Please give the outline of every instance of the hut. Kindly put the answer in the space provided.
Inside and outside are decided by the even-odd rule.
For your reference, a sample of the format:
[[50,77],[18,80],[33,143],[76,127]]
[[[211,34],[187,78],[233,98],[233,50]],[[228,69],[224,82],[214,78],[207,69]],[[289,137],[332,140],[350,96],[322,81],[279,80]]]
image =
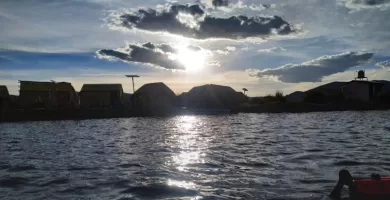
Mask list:
[[241,92],[237,92],[230,87],[226,86],[217,85],[209,84],[210,85],[205,85],[192,88],[187,94],[186,101],[186,107],[191,108],[214,109],[231,109],[239,105],[239,104],[247,102],[248,98]]
[[133,109],[137,114],[144,115],[164,115],[171,114],[175,105],[176,96],[174,92],[162,82],[158,82],[156,83],[152,83],[146,84],[141,87],[132,95],[132,105]]
[[26,81],[19,81],[20,85],[20,89],[19,104],[24,108],[43,108],[76,107],[78,104],[78,98],[76,93],[73,87],[70,83],[64,82],[48,82]]
[[79,98],[75,90],[71,84],[66,82],[57,82],[59,83],[55,83],[55,98],[56,104],[58,108],[71,108],[78,107],[79,105]]
[[305,99],[307,95],[305,92],[300,91],[296,91],[286,96],[286,101],[290,103],[299,103],[304,102]]
[[10,97],[7,87],[4,85],[0,85],[0,99],[7,100],[10,98]]
[[351,101],[366,101],[377,100],[379,97],[379,95],[383,86],[383,84],[378,82],[368,81],[360,81],[354,80],[344,84],[342,87],[342,91],[345,99]]
[[84,84],[79,94],[80,96],[80,107],[85,108],[104,108],[108,107],[115,108],[122,107],[124,103],[123,94],[123,89],[121,84]]
[[0,112],[6,108],[9,100],[10,100],[10,97],[7,87],[3,85],[0,85]]

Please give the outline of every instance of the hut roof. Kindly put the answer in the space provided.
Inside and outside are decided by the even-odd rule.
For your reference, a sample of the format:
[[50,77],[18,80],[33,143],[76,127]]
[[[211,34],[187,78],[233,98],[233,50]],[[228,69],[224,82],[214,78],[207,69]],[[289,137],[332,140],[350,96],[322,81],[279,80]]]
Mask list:
[[197,107],[220,108],[229,108],[234,106],[240,103],[247,101],[246,96],[241,93],[237,92],[230,87],[226,86],[217,85],[209,84],[210,85],[205,85],[192,88],[188,93],[188,107]]
[[116,91],[123,91],[122,85],[120,84],[84,84],[82,87],[80,92],[99,92]]
[[75,92],[75,90],[72,85],[71,83],[65,82],[60,82],[56,83],[56,90],[61,91],[70,91]]
[[75,92],[75,91],[71,83],[65,82],[49,82],[29,81],[20,81],[20,90],[23,91],[32,91],[30,92],[37,91],[51,91],[53,90]]
[[169,96],[173,98],[176,97],[175,93],[167,86],[163,83],[161,82],[158,82],[154,83],[149,83],[144,85],[137,90],[133,95],[134,96],[142,95],[146,95],[150,97],[158,96],[163,95]]
[[51,91],[53,88],[53,82],[48,82],[30,81],[20,81],[20,90],[23,91]]
[[344,84],[342,85],[344,86],[348,85],[352,83],[367,84],[372,85],[376,85],[380,86],[384,85],[383,83],[375,81],[363,81],[357,80],[353,80],[349,82],[347,82]]
[[9,98],[9,93],[7,87],[3,85],[0,85],[0,97],[7,98]]

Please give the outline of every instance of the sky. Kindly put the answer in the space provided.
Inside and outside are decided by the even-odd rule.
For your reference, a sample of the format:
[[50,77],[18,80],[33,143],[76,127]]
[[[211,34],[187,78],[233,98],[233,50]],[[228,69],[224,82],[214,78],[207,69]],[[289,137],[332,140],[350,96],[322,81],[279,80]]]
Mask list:
[[11,94],[18,94],[18,80],[55,81],[70,81],[77,91],[85,83],[122,83],[125,92],[132,93],[131,79],[124,77],[127,73],[141,76],[135,80],[136,88],[151,82],[163,82],[178,94],[188,91],[193,87],[205,84],[217,84],[230,86],[238,91],[247,88],[249,96],[265,95],[280,91],[286,94],[296,91],[303,91],[333,81],[349,81],[355,78],[354,71],[364,69],[370,80],[390,80],[390,0],[195,0],[189,1],[138,0],[1,0],[0,5],[0,85],[6,85]]

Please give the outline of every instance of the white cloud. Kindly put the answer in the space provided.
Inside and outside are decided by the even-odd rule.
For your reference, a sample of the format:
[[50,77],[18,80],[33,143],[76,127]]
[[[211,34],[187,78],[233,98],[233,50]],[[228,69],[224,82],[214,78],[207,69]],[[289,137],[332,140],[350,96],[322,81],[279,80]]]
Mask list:
[[376,66],[381,67],[384,69],[388,69],[390,72],[390,60],[385,61],[376,63]]
[[228,55],[231,53],[228,51],[220,50],[216,50],[215,53],[222,55]]
[[284,48],[280,47],[273,47],[271,48],[265,49],[261,49],[257,50],[257,52],[262,53],[268,53],[277,52],[286,51]]
[[236,47],[232,46],[228,46],[224,49],[227,49],[229,51],[235,51],[236,49]]

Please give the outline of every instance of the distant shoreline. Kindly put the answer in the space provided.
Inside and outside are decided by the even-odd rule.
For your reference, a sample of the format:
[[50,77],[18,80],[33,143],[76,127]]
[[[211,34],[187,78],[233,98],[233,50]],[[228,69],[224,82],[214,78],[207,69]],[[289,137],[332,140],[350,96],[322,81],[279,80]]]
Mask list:
[[359,111],[382,110],[390,110],[390,104],[365,103],[351,102],[344,102],[324,104],[302,103],[293,103],[277,102],[272,103],[254,105],[250,105],[246,107],[241,107],[237,109],[238,112],[243,113],[297,113],[318,112],[322,112],[343,111]]
[[[48,121],[71,120],[105,119],[112,118],[150,117],[160,117],[158,116],[149,116],[135,113],[130,110],[125,108],[126,109],[45,109],[25,110],[21,109],[9,110],[4,110],[1,114],[0,122],[15,122],[38,121]],[[249,105],[249,106],[232,109],[230,114],[247,113],[298,113],[321,112],[344,111],[359,111],[390,110],[390,104],[349,103],[345,102],[341,103],[325,104],[294,103],[278,103],[271,103],[255,105]],[[188,112],[181,112],[180,109],[163,116],[174,116],[178,115],[189,114]]]

